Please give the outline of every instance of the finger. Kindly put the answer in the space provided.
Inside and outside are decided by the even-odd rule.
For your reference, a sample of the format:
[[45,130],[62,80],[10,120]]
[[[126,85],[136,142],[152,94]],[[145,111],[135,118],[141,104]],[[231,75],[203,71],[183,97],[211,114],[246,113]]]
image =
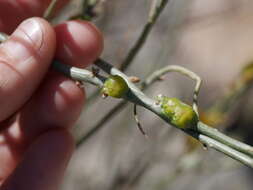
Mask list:
[[34,98],[25,106],[21,113],[17,115],[16,120],[12,125],[1,130],[0,137],[0,161],[1,165],[0,170],[0,185],[13,170],[19,162],[27,148],[39,136],[46,131],[57,128],[66,128],[73,124],[77,119],[81,111],[84,100],[84,93],[77,88],[73,81],[65,81],[64,77],[56,78],[54,75],[54,80],[50,82],[48,81],[53,79],[51,75],[46,79],[45,83],[36,94]]
[[39,137],[29,148],[25,154],[23,159],[16,169],[14,171],[10,177],[6,180],[1,189],[2,190],[11,190],[15,189],[22,190],[32,189],[41,190],[53,190],[57,189],[60,183],[64,173],[65,169],[73,151],[74,147],[74,143],[73,139],[69,133],[65,130],[51,130],[44,134]]
[[52,28],[45,20],[38,18],[32,18],[23,22],[15,31],[6,42],[0,45],[0,118],[1,122],[13,113],[25,103],[34,91],[45,74],[49,66],[55,50],[55,34]]
[[[42,132],[49,129],[44,127],[46,126],[71,127],[79,117],[84,103],[85,96],[85,92],[77,86],[75,82],[65,77],[59,73],[51,72],[46,77],[46,79],[26,106],[22,109],[19,123],[24,136],[30,141]],[[66,64],[70,64],[78,66],[86,66],[98,57],[102,50],[103,45],[102,36],[94,26],[86,22],[71,21],[56,27],[57,45],[57,56],[60,61]],[[82,34],[82,40],[80,37]]]
[[78,21],[70,21],[60,24],[55,27],[57,42],[56,57],[63,62],[68,64],[73,63],[75,66],[84,67],[96,60],[101,53],[103,49],[103,37],[101,33],[94,25],[89,22],[80,20]]
[[31,99],[25,106],[21,111],[19,118],[19,130],[23,132],[18,134],[22,136],[19,138],[25,139],[26,142],[30,142],[39,135],[44,132],[54,127],[63,128],[68,128],[72,127],[78,118],[81,112],[85,99],[85,94],[84,90],[79,88],[74,81],[65,78],[65,77],[53,72],[46,76],[46,79]]
[[[22,108],[21,112],[18,116],[17,121],[8,128],[1,132],[0,140],[4,139],[0,144],[0,161],[4,167],[0,168],[0,179],[6,179],[4,178],[10,174],[15,167],[26,148],[32,141],[44,132],[56,127],[61,128],[66,128],[71,126],[77,119],[83,106],[85,93],[77,87],[73,81],[58,73],[50,72],[34,95],[26,105]],[[92,56],[87,60],[91,60],[95,59],[94,55],[98,55],[101,51],[102,43],[102,38],[100,33],[97,33],[97,29],[88,26],[91,33],[89,34],[93,40],[88,39],[83,36],[83,38],[88,40],[81,43],[78,39],[74,47],[78,46],[83,50],[83,54],[87,56],[90,55],[85,52],[90,50],[94,46]],[[85,23],[82,28],[74,30],[70,26],[69,31],[74,31],[77,33],[69,33],[75,40],[75,36],[86,30],[87,25]],[[69,61],[65,63],[76,65],[81,63],[78,58],[71,56],[73,59],[67,57],[65,58]],[[67,39],[62,36],[59,40],[68,44]],[[58,57],[60,58],[65,57],[61,55],[61,51],[58,51]],[[89,63],[84,60],[82,64],[86,65]],[[75,53],[70,46],[68,49],[72,52]],[[93,46],[92,43],[99,43]],[[78,22],[78,28],[80,27],[80,23]],[[64,50],[62,54],[66,54]]]
[[[0,3],[0,31],[8,33],[8,34],[12,32],[24,19],[35,16],[42,16],[44,12],[50,4],[51,0],[1,0]],[[69,0],[58,0],[57,6],[56,9],[59,9],[58,10],[66,4]]]

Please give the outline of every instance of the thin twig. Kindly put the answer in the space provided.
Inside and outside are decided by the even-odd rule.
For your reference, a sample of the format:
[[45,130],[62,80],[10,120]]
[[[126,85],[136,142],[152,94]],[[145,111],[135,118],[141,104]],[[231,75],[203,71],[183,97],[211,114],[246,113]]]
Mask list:
[[144,86],[149,85],[153,82],[157,80],[163,76],[163,75],[168,73],[169,72],[178,72],[196,81],[196,86],[195,84],[193,99],[193,108],[194,110],[198,115],[197,100],[200,89],[201,83],[201,78],[193,72],[181,66],[175,65],[169,65],[152,73],[145,81],[145,83],[141,84]]
[[0,32],[0,43],[8,39],[8,35],[2,32]]
[[231,108],[235,106],[236,103],[238,103],[239,99],[245,95],[251,88],[253,84],[253,63],[251,62],[244,67],[240,73],[234,80],[230,86],[230,89],[214,102],[214,104],[207,110],[203,113],[203,119],[209,124],[216,126],[220,124],[224,124],[229,117],[228,116],[230,113]]
[[170,1],[168,0],[153,0],[151,8],[149,14],[148,20],[143,29],[138,39],[130,50],[126,57],[122,63],[119,68],[120,70],[125,71],[130,65],[145,43],[147,38],[150,33],[150,32],[157,20],[160,15],[168,2]]
[[82,0],[82,12],[84,15],[89,4],[89,0]]
[[139,120],[137,112],[137,106],[138,105],[134,104],[134,111],[133,109],[134,113],[134,117],[138,128],[143,135],[147,138],[148,138],[148,136],[144,130]]
[[212,128],[205,124],[201,122],[199,122],[197,127],[199,132],[205,135],[222,143],[227,145],[228,146],[232,148],[248,155],[252,157],[253,157],[253,147],[241,142],[236,140],[221,133],[216,129],[214,128]]
[[222,143],[211,138],[207,136],[203,135],[199,135],[198,138],[199,141],[206,145],[206,146],[214,149],[225,154],[230,157],[252,168],[253,166],[253,161],[252,157],[244,154],[226,145],[230,144],[231,145],[230,143],[226,144],[227,143],[222,144]]
[[50,20],[52,17],[54,13],[56,6],[58,2],[58,0],[51,0],[50,4],[44,13],[43,18],[48,19],[46,20]]
[[97,74],[96,76],[90,71],[84,69],[76,68],[78,67],[73,67],[70,65],[65,65],[60,63],[59,61],[55,60],[54,60],[52,64],[52,66],[53,68],[77,81],[86,82],[96,86],[100,88],[104,87],[103,86],[103,82],[106,78]]
[[82,0],[81,3],[81,7],[79,11],[74,15],[73,15],[68,19],[76,19],[87,20],[89,21],[97,17],[97,14],[95,10],[96,6],[102,1],[100,0]]
[[126,101],[122,101],[119,103],[106,113],[98,123],[84,135],[79,139],[77,140],[76,147],[78,148],[91,137],[99,131],[104,125],[107,122],[117,113],[118,113],[126,106],[128,102]]
[[[119,68],[121,71],[125,71],[130,65],[145,43],[151,30],[156,22],[158,18],[164,9],[169,0],[153,0],[151,6],[149,13],[149,16],[147,22],[143,28],[141,33],[138,38],[138,39],[128,53],[126,57],[122,63]],[[96,91],[87,99],[86,104],[88,105],[92,104],[94,100],[98,97],[99,97],[99,91]]]

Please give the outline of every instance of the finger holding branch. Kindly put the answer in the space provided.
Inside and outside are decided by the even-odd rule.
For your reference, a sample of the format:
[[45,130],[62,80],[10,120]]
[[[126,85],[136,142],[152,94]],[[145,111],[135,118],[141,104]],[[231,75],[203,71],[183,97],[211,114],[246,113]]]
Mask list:
[[[105,61],[101,59],[97,59],[94,64],[101,69],[107,73],[111,76],[119,76],[124,80],[127,85],[128,89],[121,94],[116,98],[121,98],[143,107],[149,110],[158,116],[166,122],[178,128],[197,139],[205,145],[229,156],[234,159],[239,161],[244,164],[250,167],[253,167],[253,147],[231,138],[221,133],[217,130],[210,127],[204,124],[200,121],[197,121],[194,126],[190,126],[186,125],[182,127],[176,123],[173,123],[170,114],[166,114],[165,111],[166,111],[163,104],[157,104],[157,100],[154,100],[148,97],[129,80],[129,77]],[[82,80],[89,83],[94,84],[94,78],[98,81],[97,86],[101,87],[101,82],[105,83],[108,77],[101,77],[88,75],[83,75]],[[67,72],[63,73],[74,80],[80,80],[80,78],[77,78],[72,75],[73,71],[73,67],[66,67],[66,65],[61,64],[61,67],[65,67]],[[163,68],[154,75],[155,77],[147,83],[151,83],[159,77],[159,73],[164,73],[167,68]],[[199,79],[195,89],[195,94],[198,94],[199,89],[200,85]],[[189,71],[185,72],[180,68],[179,70],[189,76]],[[61,72],[64,72],[56,66],[55,69]],[[183,104],[179,99],[178,104]],[[180,107],[184,112],[184,108],[180,105]],[[84,69],[83,69],[84,72],[90,72]],[[178,70],[178,68],[174,68],[174,70]],[[171,68],[169,69],[166,70],[171,70]],[[166,105],[169,109],[168,105]],[[182,118],[178,118],[179,120]]]

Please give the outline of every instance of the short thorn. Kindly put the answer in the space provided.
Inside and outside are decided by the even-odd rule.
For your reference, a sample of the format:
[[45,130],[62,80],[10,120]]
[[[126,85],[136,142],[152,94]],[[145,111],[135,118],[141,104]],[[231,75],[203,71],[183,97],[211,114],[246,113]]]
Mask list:
[[135,76],[130,76],[129,79],[132,83],[136,83],[140,82],[140,78],[139,78]]
[[104,93],[103,92],[102,97],[104,99],[108,97],[108,94]]
[[162,81],[165,80],[165,76],[161,76],[157,78],[158,81]]
[[75,81],[75,83],[80,89],[84,89],[84,85],[82,81]]
[[98,75],[100,71],[98,68],[92,67],[92,71],[93,77],[99,76]]
[[140,121],[139,121],[137,113],[137,108],[136,110],[137,107],[135,103],[134,106],[134,115],[137,126],[140,131],[145,137],[145,138],[149,139],[148,135],[146,133],[141,125]]

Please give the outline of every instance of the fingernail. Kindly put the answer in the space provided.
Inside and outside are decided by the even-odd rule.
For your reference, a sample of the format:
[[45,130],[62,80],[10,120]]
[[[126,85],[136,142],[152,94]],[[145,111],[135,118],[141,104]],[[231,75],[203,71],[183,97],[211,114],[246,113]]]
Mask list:
[[13,53],[11,52],[15,52],[15,56],[12,58],[14,59],[21,64],[21,62],[25,62],[28,59],[37,54],[38,54],[43,42],[43,32],[41,27],[38,21],[37,20],[32,18],[25,21],[19,25],[19,26],[14,32],[11,36],[9,40],[4,44],[4,50],[7,54],[12,55]]
[[42,29],[40,24],[37,20],[32,18],[33,19],[29,19],[23,22],[13,34],[14,36],[24,38],[32,43],[32,44],[38,51],[41,46],[42,42],[43,37],[42,39],[43,34]]

